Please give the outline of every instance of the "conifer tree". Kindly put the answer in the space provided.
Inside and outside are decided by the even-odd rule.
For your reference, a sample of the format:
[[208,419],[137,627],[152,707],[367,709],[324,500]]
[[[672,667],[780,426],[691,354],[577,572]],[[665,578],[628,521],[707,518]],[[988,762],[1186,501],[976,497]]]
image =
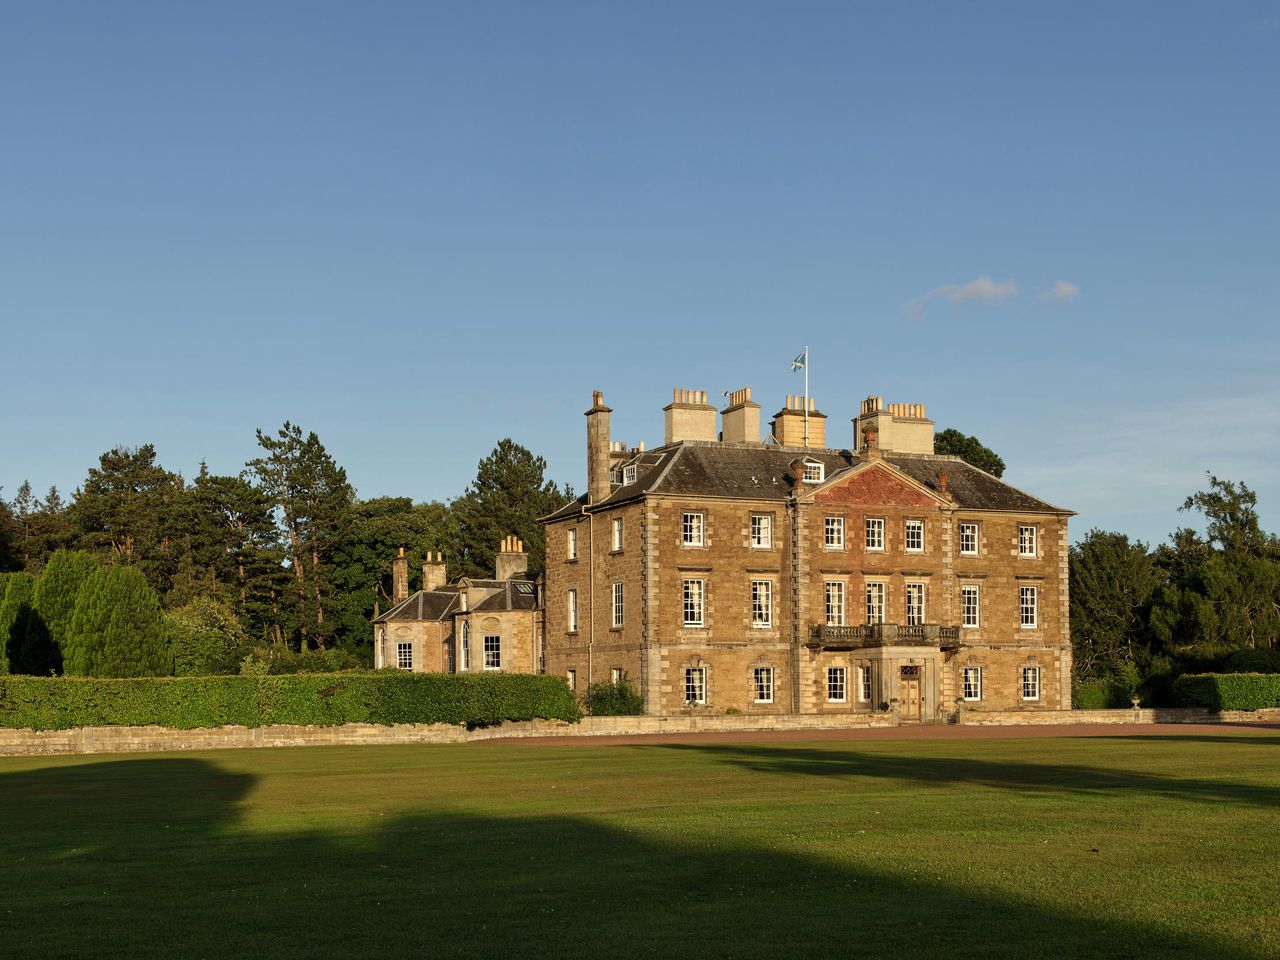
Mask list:
[[57,550],[50,557],[41,576],[36,582],[33,605],[40,621],[37,631],[43,630],[44,638],[39,632],[29,637],[27,646],[33,653],[40,648],[42,641],[50,648],[48,655],[53,669],[60,669],[69,628],[79,591],[99,565],[92,555],[84,551]]
[[79,591],[64,650],[64,671],[72,676],[119,677],[166,675],[171,672],[172,660],[157,596],[139,570],[133,567],[105,566],[93,572]]
[[6,579],[4,596],[0,600],[0,673],[14,672],[10,669],[11,651],[19,653],[32,613],[32,602],[34,590],[34,578],[25,573],[12,573]]

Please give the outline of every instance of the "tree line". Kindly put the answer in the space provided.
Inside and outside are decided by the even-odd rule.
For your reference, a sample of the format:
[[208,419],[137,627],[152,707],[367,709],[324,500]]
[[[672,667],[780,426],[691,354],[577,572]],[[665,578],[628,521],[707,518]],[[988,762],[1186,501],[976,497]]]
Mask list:
[[1168,689],[1177,674],[1197,672],[1280,672],[1280,537],[1261,529],[1255,492],[1245,484],[1208,476],[1208,488],[1188,496],[1179,510],[1204,517],[1204,533],[1187,526],[1174,531],[1168,542],[1153,548],[1122,533],[1094,529],[1070,551],[1070,617],[1076,681],[1109,685],[1121,699],[1139,695],[1148,702],[1167,702]]
[[[426,551],[443,552],[451,577],[492,575],[495,552],[503,535],[519,535],[529,551],[532,575],[543,569],[543,533],[536,519],[573,499],[571,490],[545,478],[546,461],[507,438],[479,463],[474,481],[450,502],[414,502],[410,497],[359,498],[345,473],[315,434],[288,422],[275,432],[257,431],[257,450],[237,475],[215,475],[202,462],[194,480],[161,466],[153,444],[104,452],[68,502],[54,486],[41,498],[24,482],[13,498],[0,503],[0,609],[0,662],[15,672],[121,676],[185,671],[179,660],[224,661],[232,652],[255,648],[279,655],[368,648],[373,612],[390,601],[390,562],[400,547],[406,547],[415,586]],[[122,663],[109,638],[128,629],[135,638],[134,662]],[[86,651],[82,640],[92,634],[104,638],[105,650]],[[194,637],[222,639],[192,646]]]

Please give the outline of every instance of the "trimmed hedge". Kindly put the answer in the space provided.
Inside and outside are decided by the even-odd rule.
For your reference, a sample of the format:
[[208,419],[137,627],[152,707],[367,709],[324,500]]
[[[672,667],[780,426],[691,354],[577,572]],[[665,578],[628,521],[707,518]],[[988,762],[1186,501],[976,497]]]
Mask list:
[[115,679],[67,677],[0,677],[0,727],[46,730],[101,725],[154,725],[183,729],[237,725],[253,727],[274,724],[334,725],[355,722],[383,724],[408,723],[443,723],[476,727],[537,718],[576,721],[581,716],[574,695],[560,677],[507,674],[472,675],[422,674],[386,670],[374,672],[264,676],[162,677]]
[[1195,674],[1179,676],[1174,682],[1172,687],[1174,699],[1179,705],[1205,707],[1214,710],[1242,710],[1249,711],[1280,706],[1280,674],[1239,673],[1235,674]]
[[1073,684],[1072,708],[1077,709],[1110,709],[1131,707],[1132,703],[1128,688],[1124,684],[1114,681],[1081,681]]

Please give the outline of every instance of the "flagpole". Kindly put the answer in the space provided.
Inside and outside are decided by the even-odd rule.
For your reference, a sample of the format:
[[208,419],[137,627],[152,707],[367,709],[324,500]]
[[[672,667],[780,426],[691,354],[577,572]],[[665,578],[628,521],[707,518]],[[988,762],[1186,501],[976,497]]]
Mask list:
[[807,450],[809,445],[809,348],[806,344],[804,353],[805,357],[805,365],[804,363],[805,377],[804,414],[804,444]]

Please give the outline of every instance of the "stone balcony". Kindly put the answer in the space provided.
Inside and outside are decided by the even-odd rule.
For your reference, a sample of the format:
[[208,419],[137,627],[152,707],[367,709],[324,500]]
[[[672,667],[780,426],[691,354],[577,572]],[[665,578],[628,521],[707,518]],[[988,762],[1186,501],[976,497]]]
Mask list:
[[896,646],[912,646],[936,649],[955,649],[959,646],[960,628],[956,626],[945,626],[937,624],[907,625],[884,623],[878,624],[850,626],[812,625],[807,646],[827,650],[842,650],[873,647]]

